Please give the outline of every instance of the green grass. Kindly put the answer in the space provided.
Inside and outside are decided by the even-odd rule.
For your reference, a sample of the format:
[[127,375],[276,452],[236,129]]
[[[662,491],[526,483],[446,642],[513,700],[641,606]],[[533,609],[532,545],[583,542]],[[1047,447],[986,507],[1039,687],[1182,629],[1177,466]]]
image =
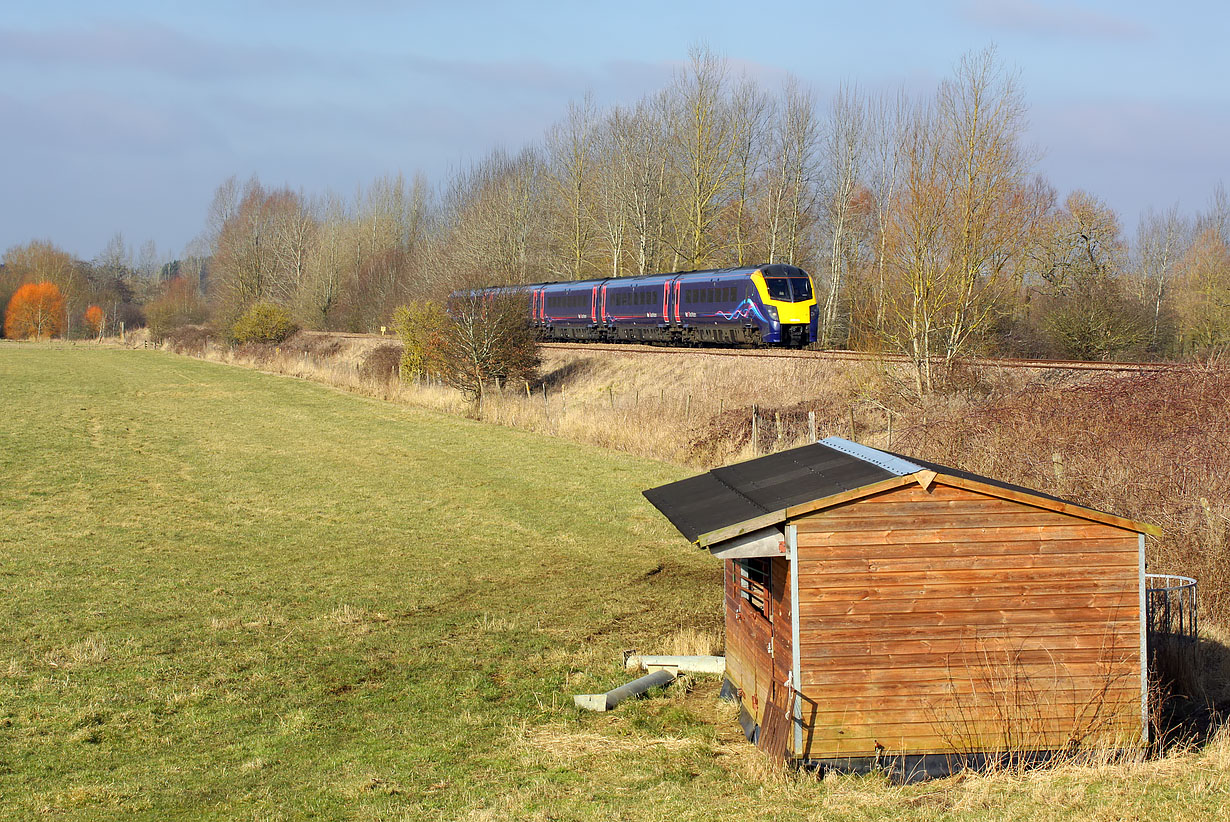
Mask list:
[[1077,769],[1028,777],[963,780],[900,790],[872,777],[819,781],[776,773],[741,739],[711,680],[653,696],[607,715],[582,715],[571,706],[571,694],[602,690],[627,679],[618,663],[621,648],[659,649],[682,629],[720,630],[720,568],[687,546],[639,494],[687,471],[566,442],[350,396],[309,383],[157,353],[3,343],[0,349],[0,818],[271,819],[668,819],[837,817],[901,819],[1215,814],[1228,802],[1227,748],[1119,771]]

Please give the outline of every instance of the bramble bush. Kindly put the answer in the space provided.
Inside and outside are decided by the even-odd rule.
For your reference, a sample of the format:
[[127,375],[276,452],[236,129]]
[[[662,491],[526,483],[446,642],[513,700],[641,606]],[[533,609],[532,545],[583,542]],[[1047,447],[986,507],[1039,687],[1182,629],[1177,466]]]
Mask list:
[[271,303],[256,303],[241,315],[232,327],[231,334],[232,340],[237,343],[281,343],[299,330],[288,311],[279,305]]

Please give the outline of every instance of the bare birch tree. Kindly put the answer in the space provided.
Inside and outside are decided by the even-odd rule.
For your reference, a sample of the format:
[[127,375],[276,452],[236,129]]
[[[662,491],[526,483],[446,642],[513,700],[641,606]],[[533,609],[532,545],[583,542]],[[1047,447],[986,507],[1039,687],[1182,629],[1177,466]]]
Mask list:
[[712,263],[722,250],[715,228],[733,181],[736,167],[735,131],[726,94],[728,69],[726,60],[703,48],[692,48],[688,69],[676,77],[672,90],[670,156],[680,187],[679,209],[676,216],[675,248],[684,266],[693,269],[702,268]]
[[800,263],[803,256],[803,241],[814,218],[819,160],[820,123],[816,114],[814,98],[792,77],[787,81],[772,132],[773,147],[768,171],[767,196],[766,257],[768,262]]
[[592,189],[595,183],[595,150],[598,139],[596,115],[592,96],[586,95],[580,104],[570,104],[566,117],[549,132],[547,140],[547,178],[551,185],[554,203],[558,211],[558,224],[555,230],[560,254],[559,276],[575,279],[582,279],[592,267],[595,248],[595,224]]
[[824,142],[824,148],[827,171],[825,202],[827,232],[828,280],[823,307],[820,313],[820,341],[827,347],[846,342],[848,338],[848,326],[843,330],[839,321],[839,311],[857,240],[853,224],[856,212],[855,193],[861,179],[866,150],[867,136],[866,110],[861,95],[853,87],[841,87],[831,103]]

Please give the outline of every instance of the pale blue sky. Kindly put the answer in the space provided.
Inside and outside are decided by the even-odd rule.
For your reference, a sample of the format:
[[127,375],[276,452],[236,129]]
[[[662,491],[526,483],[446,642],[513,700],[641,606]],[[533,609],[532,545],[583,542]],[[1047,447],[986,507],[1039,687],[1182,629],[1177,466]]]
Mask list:
[[929,92],[965,52],[995,43],[1005,64],[1017,69],[1031,109],[1032,138],[1046,153],[1039,167],[1062,193],[1083,187],[1118,208],[1129,234],[1145,207],[1201,210],[1219,179],[1230,183],[1230,57],[1230,6],[1222,3],[1088,2],[1065,4],[1043,0],[823,3],[811,2],[541,3],[264,0],[180,3],[119,0],[103,3],[4,0],[0,22],[0,251],[33,238],[49,238],[85,259],[94,256],[117,230],[135,245],[152,238],[164,253],[175,255],[201,230],[212,191],[231,174],[312,192],[330,188],[347,192],[383,173],[424,171],[434,182],[495,146],[516,148],[535,138],[589,89],[600,103],[631,102],[665,84],[692,44],[702,42],[770,85],[792,72],[823,97],[843,81],[874,91],[903,85]]

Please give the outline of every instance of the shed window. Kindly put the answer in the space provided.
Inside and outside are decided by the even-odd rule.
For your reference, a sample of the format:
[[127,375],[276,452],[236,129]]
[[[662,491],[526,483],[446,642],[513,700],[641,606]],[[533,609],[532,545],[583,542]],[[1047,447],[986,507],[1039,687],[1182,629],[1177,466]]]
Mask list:
[[769,615],[768,604],[771,598],[771,560],[767,558],[735,559],[736,581],[741,598],[750,604],[753,609],[765,616]]

